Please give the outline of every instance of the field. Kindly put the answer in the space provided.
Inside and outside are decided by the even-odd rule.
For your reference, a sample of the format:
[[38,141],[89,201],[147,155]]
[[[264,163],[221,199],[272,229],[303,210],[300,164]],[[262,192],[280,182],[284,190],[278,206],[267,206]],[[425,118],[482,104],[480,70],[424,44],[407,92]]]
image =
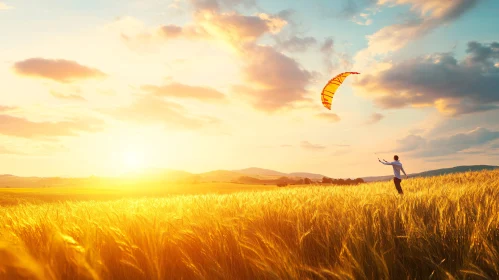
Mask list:
[[[231,194],[230,186],[221,187],[213,193],[183,195],[154,192],[147,196],[142,192],[129,190],[127,197],[117,199],[116,190],[78,189],[68,193],[67,189],[3,189],[0,210],[0,279],[499,279],[499,170],[463,173],[427,178],[408,179],[401,182],[406,195],[399,197],[392,182],[369,183],[351,187],[317,186],[276,188],[261,186],[255,190],[238,189]],[[60,199],[72,201],[55,202]],[[92,200],[99,197],[108,199]]]

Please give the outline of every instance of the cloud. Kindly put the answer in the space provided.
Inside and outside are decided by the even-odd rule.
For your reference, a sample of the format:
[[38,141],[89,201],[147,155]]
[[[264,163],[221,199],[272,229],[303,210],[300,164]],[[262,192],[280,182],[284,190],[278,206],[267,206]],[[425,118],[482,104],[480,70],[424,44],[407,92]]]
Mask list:
[[196,15],[196,25],[201,27],[211,36],[231,45],[243,62],[242,73],[245,84],[232,86],[232,92],[249,102],[253,108],[266,112],[274,112],[279,110],[292,108],[294,103],[305,100],[306,88],[312,78],[312,74],[300,66],[296,60],[283,54],[273,47],[257,45],[256,41],[265,34],[277,34],[288,22],[278,15],[269,15],[262,12],[256,16],[247,16],[235,13],[202,13]]
[[373,113],[366,122],[366,124],[370,125],[380,122],[384,117],[385,116],[379,113]]
[[376,75],[366,74],[353,85],[367,92],[375,98],[375,102],[383,108],[400,108],[411,105],[415,107],[434,106],[443,114],[452,116],[496,109],[498,108],[499,96],[498,92],[499,84],[499,69],[495,67],[495,63],[499,62],[499,43],[495,42],[488,44],[483,44],[475,42],[469,42],[467,51],[468,55],[465,59],[459,62],[449,53],[434,54],[409,60],[391,65],[388,69],[381,71]]
[[476,41],[472,41],[468,43],[468,47],[466,51],[469,54],[465,61],[465,64],[471,67],[475,67],[479,69],[484,72],[492,72],[499,73],[499,69],[498,65],[499,61],[499,42],[493,42],[489,44],[482,44]]
[[352,66],[352,62],[350,56],[346,53],[337,52],[335,49],[335,43],[333,38],[329,37],[324,40],[320,47],[320,50],[323,56],[323,60],[325,64],[326,70],[329,74],[339,69],[342,69],[342,71],[350,71]]
[[427,34],[443,24],[448,23],[455,20],[474,7],[480,0],[456,0],[452,1],[430,0],[423,1],[419,0],[379,0],[377,5],[410,5],[414,17],[405,22],[392,25],[383,28],[368,37],[368,48],[361,51],[357,54],[355,59],[357,63],[365,63],[374,56],[381,55],[396,51],[404,47],[411,41]]
[[0,11],[5,10],[7,10],[14,9],[14,7],[8,5],[2,2],[0,2]]
[[304,100],[307,92],[306,87],[312,78],[312,74],[306,70],[301,68],[299,64],[293,59],[277,51],[273,48],[268,46],[251,45],[242,50],[241,56],[246,58],[246,64],[243,68],[243,75],[246,85],[236,85],[231,89],[234,93],[249,101],[255,109],[267,112],[274,112],[281,109],[287,108],[291,108],[295,102]]
[[0,134],[26,138],[46,138],[62,136],[75,136],[82,132],[97,132],[102,130],[104,125],[103,121],[94,119],[84,119],[67,121],[51,122],[34,122],[26,119],[3,114],[0,114]]
[[168,39],[175,38],[176,38],[182,35],[183,30],[181,27],[174,25],[165,25],[160,28],[161,31],[163,36]]
[[[182,26],[170,24],[149,30],[144,31],[143,24],[132,18],[125,18],[115,22],[112,26],[116,26],[121,33],[121,37],[124,43],[132,49],[137,50],[141,50],[145,47],[170,41],[179,39],[196,40],[206,40],[221,43],[237,52],[247,44],[255,43],[259,38],[266,34],[278,34],[288,22],[279,15],[272,15],[264,13],[259,13],[252,15],[243,15],[234,11],[228,12],[221,12],[215,9],[196,10],[193,14],[193,22]],[[205,1],[208,2],[219,3],[216,1]]]
[[196,116],[191,114],[181,105],[177,103],[166,101],[159,97],[150,94],[142,96],[129,105],[111,110],[109,113],[119,120],[125,121],[129,121],[142,124],[161,124],[171,129],[182,130],[190,130],[199,129],[219,122],[219,120],[215,118],[207,116]]
[[312,78],[312,73],[302,68],[296,60],[282,53],[277,49],[271,46],[263,46],[256,43],[265,34],[278,34],[287,23],[280,15],[271,15],[263,13],[249,16],[233,12],[226,13],[218,12],[215,3],[221,3],[216,1],[203,1],[196,4],[207,9],[201,8],[193,14],[194,22],[190,24],[180,27],[169,26],[168,31],[169,35],[163,38],[171,37],[198,40],[214,40],[230,46],[232,51],[241,59],[244,83],[231,86],[231,92],[245,100],[255,109],[269,113],[284,109],[292,109],[297,102],[306,101],[307,87]]
[[287,23],[287,22],[278,16],[261,13],[255,16],[250,16],[242,15],[234,12],[221,14],[215,13],[202,13],[195,15],[197,24],[203,28],[209,34],[217,38],[235,45],[240,45],[245,42],[253,42],[266,33],[270,33],[274,34],[279,32]]
[[313,144],[307,141],[302,141],[301,143],[301,147],[308,150],[321,150],[326,149],[326,146],[321,145]]
[[58,82],[65,83],[74,82],[72,81],[94,78],[101,78],[107,75],[97,69],[81,65],[76,62],[62,59],[31,58],[14,64],[14,70],[20,75],[50,79]]
[[179,38],[213,40],[218,40],[229,43],[232,46],[239,46],[249,42],[253,42],[266,33],[278,33],[288,22],[280,17],[262,13],[255,15],[247,16],[234,12],[220,13],[213,11],[194,12],[194,23],[185,26],[169,25],[162,26],[151,34],[141,33],[135,37],[124,34],[121,36],[128,41],[137,40],[151,41],[156,35],[163,39],[169,40]]
[[149,85],[144,85],[140,87],[144,91],[160,97],[168,97],[187,98],[200,100],[205,101],[214,101],[219,102],[225,100],[225,95],[217,90],[208,87],[192,86],[186,85],[178,83],[173,83],[161,86]]
[[321,44],[320,51],[326,55],[331,56],[333,55],[334,51],[334,40],[331,38],[326,38],[322,45]]
[[86,99],[81,96],[76,94],[72,94],[66,95],[59,93],[55,91],[50,91],[50,94],[54,97],[60,99],[66,100],[81,101],[86,101]]
[[294,35],[289,38],[284,40],[277,38],[276,37],[277,42],[276,46],[278,50],[284,51],[295,52],[303,52],[307,51],[310,47],[316,44],[317,44],[317,40],[313,37],[308,36],[306,37],[301,37]]
[[318,113],[320,114],[316,114],[316,118],[317,117],[321,119],[326,120],[330,122],[338,122],[342,119],[336,114],[332,113]]
[[473,130],[463,133],[459,133],[449,136],[432,139],[424,139],[422,136],[410,135],[402,139],[397,141],[399,145],[397,151],[412,151],[414,155],[421,157],[435,157],[453,155],[471,148],[478,147],[496,140],[499,139],[499,131],[494,131],[484,128],[479,127]]

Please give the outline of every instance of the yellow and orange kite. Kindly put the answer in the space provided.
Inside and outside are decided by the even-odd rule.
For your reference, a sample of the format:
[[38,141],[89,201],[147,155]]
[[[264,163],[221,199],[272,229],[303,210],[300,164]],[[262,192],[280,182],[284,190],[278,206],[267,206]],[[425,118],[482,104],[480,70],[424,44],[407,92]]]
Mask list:
[[361,74],[357,72],[345,72],[338,75],[329,81],[323,89],[321,95],[322,102],[323,106],[331,111],[331,107],[332,99],[335,93],[340,86],[349,75],[354,74]]

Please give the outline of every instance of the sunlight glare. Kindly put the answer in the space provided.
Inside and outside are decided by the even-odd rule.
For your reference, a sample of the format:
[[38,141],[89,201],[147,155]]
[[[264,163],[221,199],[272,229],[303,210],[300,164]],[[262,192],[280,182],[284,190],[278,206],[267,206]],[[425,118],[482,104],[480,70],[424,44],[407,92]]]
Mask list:
[[137,150],[128,150],[124,152],[123,157],[123,167],[128,171],[135,171],[139,169],[144,168],[145,164],[145,160],[144,153],[141,152]]

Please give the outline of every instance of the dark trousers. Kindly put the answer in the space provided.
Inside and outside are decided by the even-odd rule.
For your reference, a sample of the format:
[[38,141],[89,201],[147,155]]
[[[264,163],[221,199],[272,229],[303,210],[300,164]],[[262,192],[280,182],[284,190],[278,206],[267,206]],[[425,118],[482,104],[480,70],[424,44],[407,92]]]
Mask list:
[[396,177],[394,177],[394,183],[397,190],[399,194],[403,194],[403,191],[401,187],[401,184],[400,184],[402,180]]

